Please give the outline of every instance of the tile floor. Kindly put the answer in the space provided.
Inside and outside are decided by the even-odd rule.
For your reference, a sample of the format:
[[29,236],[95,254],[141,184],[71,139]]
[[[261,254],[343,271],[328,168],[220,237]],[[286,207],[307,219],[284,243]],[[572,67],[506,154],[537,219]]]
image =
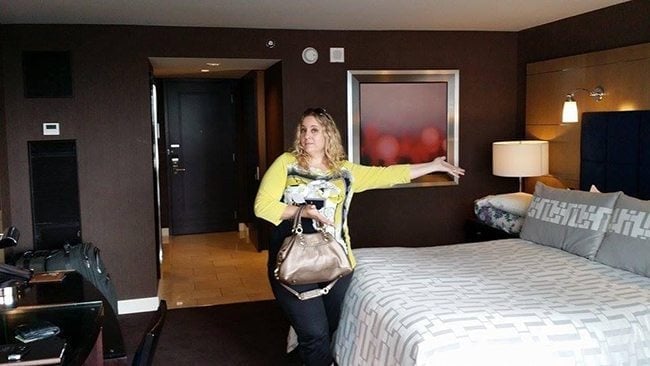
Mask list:
[[266,275],[267,251],[258,252],[248,238],[245,232],[224,232],[190,235],[163,237],[163,252],[162,277],[159,283],[158,296],[166,300],[169,308],[191,307],[274,299]]

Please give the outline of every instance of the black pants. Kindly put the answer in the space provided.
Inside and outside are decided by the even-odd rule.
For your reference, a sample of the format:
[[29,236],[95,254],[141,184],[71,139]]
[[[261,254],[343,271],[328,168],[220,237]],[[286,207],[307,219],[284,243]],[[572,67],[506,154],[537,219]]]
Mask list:
[[[284,288],[273,275],[278,250],[287,231],[284,223],[274,229],[272,236],[269,251],[268,276],[276,300],[287,316],[297,335],[299,344],[298,351],[304,363],[308,366],[328,366],[332,364],[333,360],[331,349],[331,338],[338,326],[343,298],[352,278],[352,273],[338,280],[334,287],[326,295],[307,300],[300,300]],[[290,286],[295,290],[301,292],[324,287],[329,283]]]

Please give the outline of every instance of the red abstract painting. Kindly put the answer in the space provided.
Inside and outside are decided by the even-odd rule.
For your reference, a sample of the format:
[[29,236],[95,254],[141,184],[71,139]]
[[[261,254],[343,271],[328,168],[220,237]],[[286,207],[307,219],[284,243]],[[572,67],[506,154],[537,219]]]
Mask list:
[[386,166],[398,163],[419,163],[432,160],[438,156],[446,156],[447,150],[448,102],[447,98],[448,86],[446,82],[406,82],[402,83],[361,83],[359,87],[360,135],[360,163],[366,165],[379,165]]

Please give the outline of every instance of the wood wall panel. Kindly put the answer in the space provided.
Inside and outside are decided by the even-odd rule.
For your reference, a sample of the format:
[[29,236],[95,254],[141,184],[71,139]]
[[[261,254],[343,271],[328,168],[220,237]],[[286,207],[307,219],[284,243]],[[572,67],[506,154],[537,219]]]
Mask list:
[[568,186],[574,188],[579,186],[580,123],[570,124],[561,124],[562,105],[566,94],[577,88],[592,89],[597,86],[602,86],[605,90],[605,98],[601,101],[597,101],[581,89],[574,94],[580,112],[639,110],[650,109],[650,64],[650,43],[625,47],[527,64],[526,117],[526,135],[531,138],[549,140],[549,161],[550,173]]

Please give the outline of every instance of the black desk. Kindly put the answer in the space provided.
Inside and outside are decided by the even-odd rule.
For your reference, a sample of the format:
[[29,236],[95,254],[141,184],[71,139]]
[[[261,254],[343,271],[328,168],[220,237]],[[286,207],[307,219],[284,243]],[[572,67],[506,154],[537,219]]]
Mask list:
[[[3,315],[11,317],[30,316],[29,313],[42,312],[56,321],[46,319],[57,325],[56,316],[61,317],[63,323],[72,327],[71,333],[79,335],[80,340],[74,340],[81,348],[81,352],[87,356],[94,345],[99,333],[102,335],[101,343],[104,361],[120,360],[122,364],[126,362],[126,354],[120,328],[115,313],[100,291],[87,281],[78,272],[69,272],[61,282],[50,282],[30,284],[22,290],[16,308],[8,310],[0,310]],[[94,312],[99,314],[99,322],[91,319]],[[80,318],[70,317],[75,311],[79,313]],[[85,323],[83,325],[75,324],[81,322]]]
[[65,339],[67,344],[65,349],[63,361],[63,365],[84,365],[88,359],[93,359],[90,355],[97,352],[95,348],[101,332],[103,306],[101,301],[89,301],[84,303],[73,304],[20,307],[0,312],[0,319],[2,323],[2,332],[0,339],[3,344],[18,343],[14,338],[14,331],[19,325],[28,323],[38,320],[46,320],[58,326],[61,330],[59,336]]

